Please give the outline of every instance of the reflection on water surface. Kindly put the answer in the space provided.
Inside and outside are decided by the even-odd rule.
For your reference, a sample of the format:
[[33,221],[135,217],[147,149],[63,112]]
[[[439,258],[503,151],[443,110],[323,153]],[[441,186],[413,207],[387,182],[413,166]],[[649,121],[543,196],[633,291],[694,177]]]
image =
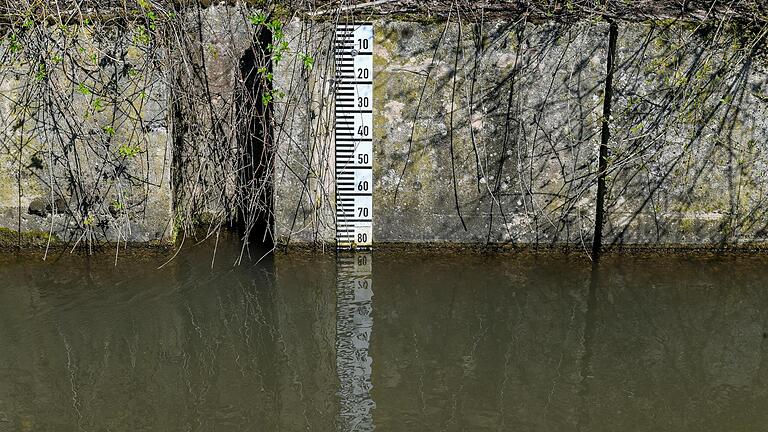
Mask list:
[[3,256],[0,267],[0,431],[526,431],[643,431],[762,430],[768,421],[768,365],[766,361],[768,305],[768,259],[756,257],[608,257],[594,273],[583,256],[461,255],[375,253],[371,255],[278,256],[258,264],[231,266],[238,248],[220,251],[212,270],[210,249],[191,250],[158,271],[164,257],[124,256],[116,268],[112,257],[64,257],[53,263]]

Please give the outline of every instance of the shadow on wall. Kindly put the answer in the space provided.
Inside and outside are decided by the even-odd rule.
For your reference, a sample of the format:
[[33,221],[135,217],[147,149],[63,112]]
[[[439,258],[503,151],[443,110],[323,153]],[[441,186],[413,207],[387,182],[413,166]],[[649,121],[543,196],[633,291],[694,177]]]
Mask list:
[[[455,21],[441,24],[383,23],[377,26],[376,81],[377,142],[376,155],[376,241],[445,241],[503,243],[591,245],[595,221],[598,148],[603,114],[609,24],[583,22],[571,25],[516,23],[463,24]],[[763,243],[768,237],[765,196],[768,155],[760,145],[768,135],[768,83],[755,58],[760,45],[731,28],[723,32],[707,25],[695,26],[674,22],[620,23],[618,27],[618,48],[613,85],[613,112],[609,119],[604,243],[607,247],[626,245],[726,245],[749,242]]]
[[763,144],[768,136],[767,115],[768,74],[755,59],[759,46],[750,46],[734,28],[724,32],[708,26],[695,27],[671,24],[661,25],[625,25],[620,33],[614,113],[611,123],[613,134],[606,239],[612,245],[631,244],[698,243],[723,245],[754,242],[763,243],[767,239],[766,172],[768,168],[768,152]]
[[272,84],[272,46],[275,35],[273,31],[279,24],[261,11],[244,4],[233,6],[220,4],[207,7],[192,6],[178,16],[176,23],[184,31],[176,43],[179,47],[174,70],[176,80],[171,91],[175,115],[174,176],[175,209],[180,229],[210,235],[227,226],[236,227],[247,242],[270,246],[274,243],[273,185],[274,169],[272,122],[273,91]]
[[[595,160],[599,135],[600,94],[605,76],[605,25],[584,23],[572,26],[519,23],[506,23],[425,25],[409,23],[389,23],[379,30],[376,87],[380,115],[376,118],[382,144],[377,148],[377,215],[378,225],[376,239],[385,241],[440,240],[464,242],[542,244],[590,244],[594,221],[594,188],[597,165]],[[387,229],[398,221],[415,221],[410,228]]]
[[272,93],[271,80],[265,77],[272,74],[272,64],[268,50],[272,43],[272,32],[265,28],[260,28],[255,34],[253,46],[245,51],[239,62],[239,69],[243,85],[237,94],[235,102],[239,128],[237,135],[238,146],[241,152],[241,159],[238,178],[240,195],[252,197],[239,211],[237,215],[238,226],[241,232],[248,233],[251,240],[264,245],[272,246],[274,242],[273,184],[274,168],[271,127],[272,117],[272,107],[267,99]]

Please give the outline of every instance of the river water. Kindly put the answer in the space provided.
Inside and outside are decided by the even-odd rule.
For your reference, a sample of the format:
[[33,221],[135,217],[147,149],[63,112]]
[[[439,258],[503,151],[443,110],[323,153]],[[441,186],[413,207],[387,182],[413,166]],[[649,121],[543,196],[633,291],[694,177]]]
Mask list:
[[500,255],[379,252],[353,255],[280,255],[232,266],[239,251],[235,245],[219,245],[214,263],[210,247],[192,248],[158,270],[169,256],[130,252],[119,256],[117,267],[111,254],[92,256],[54,255],[43,263],[38,256],[0,257],[0,431],[576,431],[669,431],[764,430],[768,422],[768,259],[757,256],[676,256],[608,257],[595,269],[583,255]]

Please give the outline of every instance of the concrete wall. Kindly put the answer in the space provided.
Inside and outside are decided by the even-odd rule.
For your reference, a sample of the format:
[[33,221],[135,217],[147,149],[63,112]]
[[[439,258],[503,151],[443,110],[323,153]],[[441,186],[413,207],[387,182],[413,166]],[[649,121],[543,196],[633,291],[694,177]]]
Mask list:
[[379,241],[513,242],[518,243],[577,243],[591,240],[595,187],[590,180],[596,169],[594,154],[598,141],[600,98],[604,76],[605,48],[605,25],[586,23],[567,28],[550,25],[517,26],[507,23],[494,23],[476,31],[466,25],[383,24],[376,27],[375,64],[375,153],[374,238]]
[[3,66],[0,70],[0,124],[2,136],[0,147],[0,244],[46,244],[50,233],[54,242],[87,243],[97,240],[148,242],[169,240],[173,233],[171,218],[170,156],[165,78],[156,58],[146,55],[148,41],[138,28],[121,31],[115,28],[97,35],[87,26],[66,29],[31,28],[13,44],[6,38],[0,49]]
[[[607,69],[608,25],[603,22],[583,22],[570,25],[493,22],[482,25],[375,21],[374,82],[374,242],[439,242],[590,246],[595,226],[597,162]],[[608,245],[687,245],[762,244],[766,239],[764,204],[766,121],[768,82],[764,64],[747,57],[750,47],[731,32],[716,32],[681,23],[653,22],[638,24],[621,22],[619,28],[609,146],[604,243]],[[333,242],[333,215],[317,203],[333,208],[332,185],[326,178],[322,187],[297,188],[297,183],[277,181],[277,206],[306,209],[303,213],[277,212],[278,237],[286,243]],[[324,118],[332,116],[330,86],[321,84],[334,72],[331,64],[303,75],[285,73],[310,88],[308,107],[293,114],[290,140],[298,146],[321,142],[324,156],[333,145]],[[299,159],[284,146],[277,167],[280,172],[312,171],[328,175],[323,157]],[[294,24],[292,36],[306,44],[306,33],[316,36],[315,52],[328,52],[331,25]],[[298,192],[326,197],[306,206],[296,198]],[[314,227],[313,236],[304,235],[306,227]]]
[[179,216],[178,222],[186,228],[195,223],[216,224],[229,216],[237,186],[237,174],[239,151],[236,140],[236,93],[242,89],[240,63],[245,53],[253,44],[252,26],[247,22],[248,8],[217,5],[198,10],[192,8],[180,16],[179,26],[183,31],[172,61],[172,66],[175,92],[171,96],[174,112],[174,186],[176,199],[174,205]]
[[733,34],[699,34],[694,28],[661,23],[657,25],[625,24],[620,29],[614,116],[612,120],[611,167],[608,184],[606,244],[710,244],[763,243],[768,239],[766,209],[768,146],[768,76],[764,65],[744,59],[748,48],[735,43]]
[[[530,25],[519,28],[499,21],[479,30],[455,24],[375,23],[374,61],[374,237],[377,242],[459,242],[590,243],[592,236],[595,159],[598,142],[600,99],[604,74],[606,25],[586,23],[566,29],[553,25]],[[334,230],[321,228],[311,240],[294,226],[307,227],[305,212],[297,223],[290,218],[294,215],[279,211],[285,197],[295,198],[295,185],[277,181],[278,235],[286,242],[334,241]],[[326,85],[306,93],[314,97],[312,115],[321,118],[314,123],[292,127],[291,131],[309,130],[321,146],[333,146],[327,125],[332,122],[332,107],[321,102],[329,99],[330,86]],[[278,158],[288,166],[282,170],[291,173],[308,165],[289,156],[288,146],[278,146]],[[293,37],[309,33],[327,35],[331,27],[326,25],[313,28],[295,24]],[[332,183],[325,179],[315,193],[320,196],[327,192],[326,206],[332,210]],[[332,213],[321,207],[315,226],[333,227]],[[314,70],[306,81],[334,75],[330,63],[327,70]],[[329,176],[322,159],[315,159],[311,169]],[[314,52],[323,54],[330,38],[321,36]],[[303,111],[292,116],[294,122],[302,122]]]
[[[595,227],[597,162],[608,59],[608,24],[602,21],[583,21],[572,25],[495,20],[482,23],[375,21],[374,156],[374,241],[590,246]],[[94,36],[85,27],[78,46],[68,48],[47,42],[61,39],[54,29],[35,29],[38,43],[14,50],[7,38],[2,46],[4,67],[0,78],[3,133],[0,170],[0,243],[21,243],[44,244],[51,230],[58,240],[168,241],[177,229],[207,221],[214,229],[228,219],[243,202],[237,175],[239,160],[237,95],[242,89],[241,58],[254,43],[253,8],[217,5],[179,15],[182,39],[169,42],[170,51],[150,50],[140,28]],[[731,30],[711,31],[705,27],[666,22],[620,23],[609,148],[604,241],[607,245],[723,245],[764,243],[768,234],[764,223],[768,82],[764,63],[748,55],[752,47]],[[295,20],[284,28],[289,50],[274,67],[273,166],[275,238],[283,245],[333,245],[335,241],[333,157],[333,25],[328,22]],[[54,63],[63,49],[77,51],[79,66],[71,74]],[[42,80],[34,52],[43,52],[50,71]],[[132,157],[120,154],[123,145],[138,149]],[[304,54],[315,60],[311,68],[304,65]]]
[[[326,24],[294,21],[285,29],[286,39],[294,53],[275,66],[275,87],[284,91],[286,96],[275,101],[275,200],[274,204],[276,239],[282,243],[322,244],[335,242],[335,196],[333,130],[334,123],[332,98],[333,54],[329,49],[333,41],[332,28]],[[314,60],[314,67],[308,69],[296,53],[309,54]]]

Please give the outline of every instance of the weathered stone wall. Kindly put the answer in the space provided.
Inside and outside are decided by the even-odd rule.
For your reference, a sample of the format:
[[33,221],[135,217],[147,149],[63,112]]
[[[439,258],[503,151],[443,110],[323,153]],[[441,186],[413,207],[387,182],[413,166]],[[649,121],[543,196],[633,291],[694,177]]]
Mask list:
[[565,243],[589,242],[593,225],[595,154],[605,54],[605,25],[588,23],[569,27],[491,23],[479,28],[458,25],[382,24],[376,27],[375,66],[375,154],[374,237],[379,241],[415,241]]
[[[174,136],[176,149],[174,184],[176,191],[176,208],[186,221],[203,222],[203,228],[213,229],[233,216],[234,207],[246,201],[237,197],[239,161],[244,154],[236,135],[243,121],[238,110],[238,95],[244,91],[243,60],[250,49],[269,49],[258,46],[251,18],[261,11],[246,5],[229,6],[221,4],[185,13],[182,26],[188,30],[182,51],[174,62],[174,79],[179,80],[181,91],[190,88],[199,90],[173,98],[178,119]],[[274,188],[273,206],[275,237],[282,242],[319,243],[331,241],[335,236],[334,205],[333,149],[331,138],[333,119],[327,97],[330,92],[332,55],[327,49],[333,40],[329,25],[293,21],[283,30],[289,49],[278,61],[272,60],[274,98],[269,102],[274,109],[271,120],[272,141],[270,150],[273,164],[269,167]],[[304,65],[302,54],[310,55],[316,66],[311,68]]]
[[0,243],[29,245],[65,242],[87,244],[96,240],[143,242],[166,241],[172,237],[169,138],[166,112],[167,94],[164,75],[154,55],[148,55],[146,35],[138,27],[123,31],[116,28],[101,34],[94,34],[86,25],[69,28],[33,27],[17,38],[6,37],[0,49],[3,67],[0,72],[0,126],[3,132],[0,147]]
[[207,8],[191,8],[180,16],[181,39],[172,59],[173,78],[178,91],[171,95],[174,113],[174,188],[176,192],[175,207],[181,224],[203,223],[205,229],[210,229],[230,217],[237,186],[238,159],[240,154],[236,139],[236,93],[242,90],[241,60],[254,43],[252,26],[247,22],[249,8],[215,5]]
[[[605,25],[588,23],[572,27],[549,25],[527,25],[519,28],[507,23],[494,23],[482,28],[463,27],[457,24],[375,23],[374,82],[374,236],[377,242],[485,242],[570,243],[591,242],[596,148],[605,53],[603,37]],[[331,87],[320,84],[305,93],[314,97],[309,109],[293,113],[290,142],[306,143],[305,132],[323,146],[333,145],[327,125],[332,122],[332,106],[322,102],[330,100]],[[286,197],[294,197],[298,186],[281,182],[277,181],[278,235],[284,240],[300,242],[310,240],[296,226],[306,227],[307,211],[298,216],[279,211]],[[309,168],[324,174],[323,188],[309,188],[322,197],[332,191],[328,159],[297,160],[286,147],[278,147],[279,163],[287,163],[286,172]],[[318,63],[311,75],[302,77],[307,84],[333,75],[332,65]],[[296,33],[330,34],[328,24],[312,28],[296,24]],[[317,226],[333,227],[332,211],[319,211]],[[323,229],[312,240],[333,242],[334,230]],[[314,51],[327,54],[331,42],[326,36]],[[308,114],[317,120],[310,122],[301,117]]]
[[[275,87],[286,94],[276,101],[275,128],[274,132],[275,172],[274,176],[275,192],[274,210],[276,239],[282,243],[326,243],[335,241],[335,195],[333,129],[333,103],[331,98],[334,56],[330,48],[333,42],[334,28],[326,24],[294,21],[286,29],[286,39],[294,53],[275,66]],[[300,54],[310,55],[315,64],[310,68],[304,65]]]

